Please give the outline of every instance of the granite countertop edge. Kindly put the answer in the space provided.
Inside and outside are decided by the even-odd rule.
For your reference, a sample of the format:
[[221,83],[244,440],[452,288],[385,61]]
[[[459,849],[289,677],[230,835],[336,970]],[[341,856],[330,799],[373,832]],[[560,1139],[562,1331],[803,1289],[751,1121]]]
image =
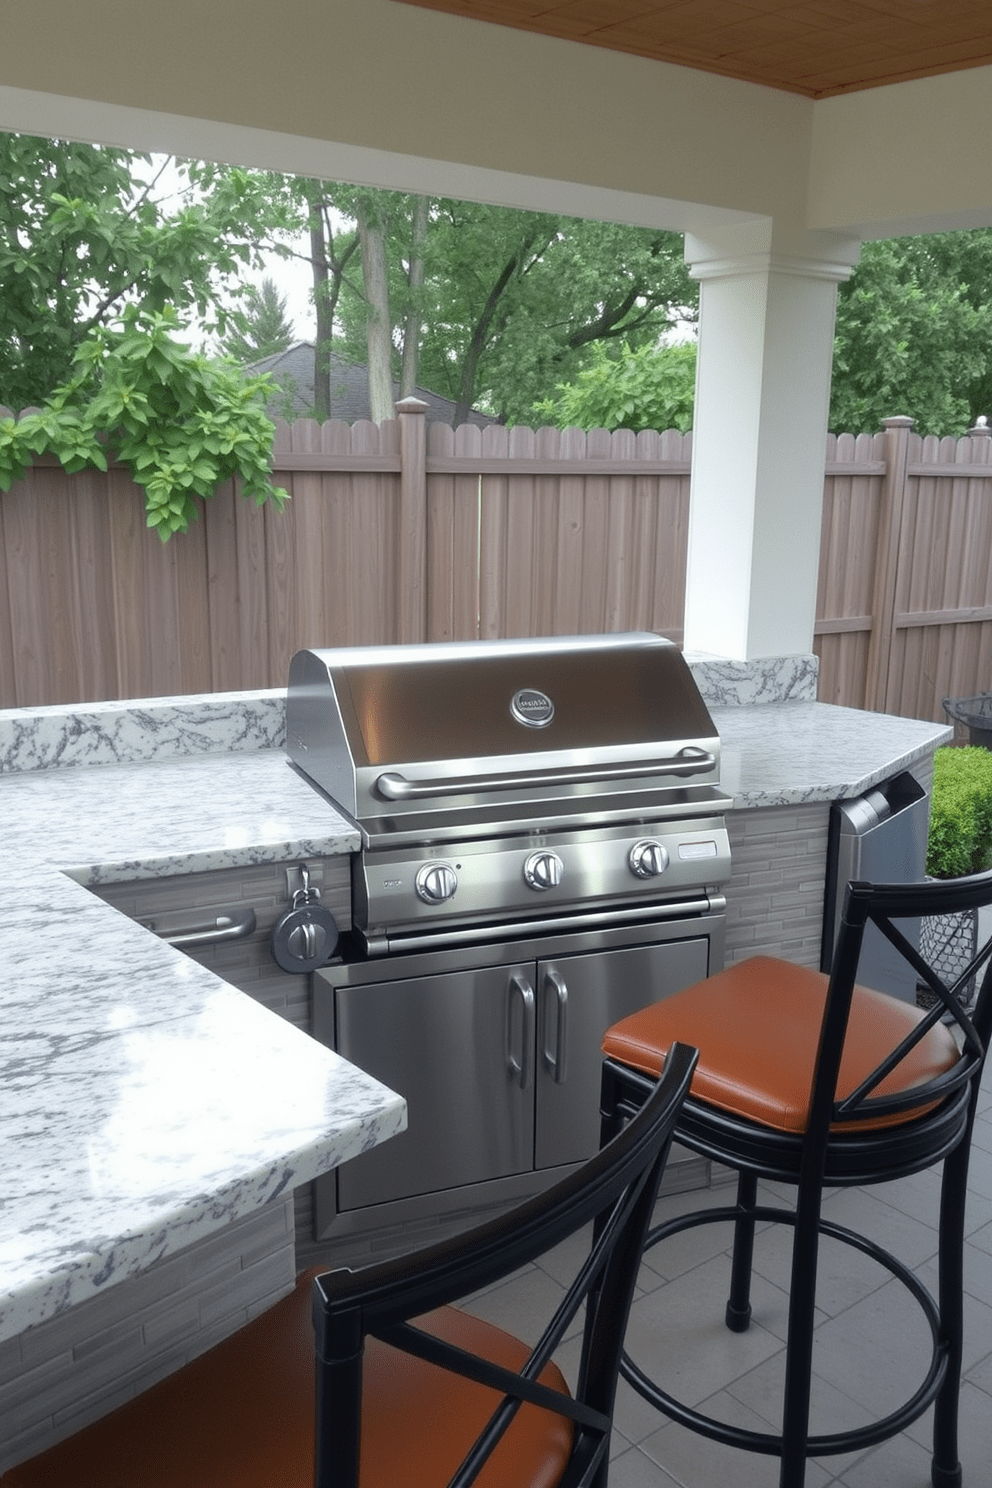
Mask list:
[[732,799],[734,810],[823,803],[855,797],[925,759],[953,737],[953,728],[938,723],[859,711],[813,701],[792,701],[735,708],[714,706],[709,709],[721,738],[722,787]]

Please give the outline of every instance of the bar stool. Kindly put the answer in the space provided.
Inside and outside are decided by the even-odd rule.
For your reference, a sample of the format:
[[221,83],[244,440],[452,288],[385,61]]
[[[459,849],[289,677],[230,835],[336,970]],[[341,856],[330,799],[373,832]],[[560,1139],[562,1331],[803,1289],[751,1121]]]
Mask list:
[[[794,1227],[781,1433],[739,1429],[674,1399],[625,1352],[621,1373],[641,1395],[667,1416],[708,1437],[743,1450],[781,1457],[780,1488],[803,1488],[807,1458],[865,1449],[902,1431],[935,1402],[932,1478],[935,1488],[961,1488],[957,1427],[963,1328],[963,1236],[970,1141],[986,1048],[992,1028],[992,939],[983,944],[968,966],[951,983],[924,961],[899,926],[909,918],[974,910],[992,904],[992,872],[963,879],[908,885],[850,884],[831,976],[766,956],[756,956],[624,1019],[605,1033],[603,1132],[606,1139],[646,1097],[671,1041],[689,1042],[701,1050],[697,1071],[677,1125],[677,1141],[738,1172],[737,1204],[680,1216],[651,1230],[646,1249],[688,1228],[723,1220],[735,1224],[726,1324],[733,1331],[746,1331],[750,1318],[750,1278],[755,1224],[769,1221]],[[825,1234],[875,1259],[906,1287],[926,1317],[932,1344],[922,1383],[901,1407],[867,1425],[828,1434],[809,1434],[818,1241]],[[821,1217],[823,1186],[864,1186],[914,1174],[942,1161],[938,1280],[936,1299],[900,1260],[869,1238]],[[870,921],[878,926],[933,997],[928,1012],[855,983],[863,932]],[[794,1185],[795,1209],[757,1204],[758,1179]],[[973,1013],[965,1012],[958,994],[985,967]]]

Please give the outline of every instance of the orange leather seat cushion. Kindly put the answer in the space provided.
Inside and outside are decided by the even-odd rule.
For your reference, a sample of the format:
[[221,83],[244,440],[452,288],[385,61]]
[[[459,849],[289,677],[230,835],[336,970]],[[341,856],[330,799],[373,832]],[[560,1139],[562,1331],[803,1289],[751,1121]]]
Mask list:
[[[314,1339],[311,1318],[312,1270],[302,1275],[294,1291],[237,1333],[117,1411],[3,1476],[3,1488],[314,1488]],[[365,1348],[361,1488],[437,1488],[446,1483],[499,1400],[498,1394],[369,1339]],[[561,1478],[572,1445],[572,1424],[551,1412],[524,1405],[477,1481],[486,1488],[507,1488],[508,1484],[552,1488]],[[529,1351],[509,1334],[448,1307],[421,1320],[430,1331],[511,1368],[521,1367]],[[565,1380],[553,1364],[540,1375],[545,1384],[567,1393]]]
[[[696,1046],[701,1052],[691,1089],[691,1096],[723,1110],[788,1133],[804,1132],[808,1119],[812,1080],[828,981],[826,975],[770,957],[757,955],[622,1020],[606,1032],[603,1053],[643,1073],[659,1075],[664,1054],[675,1039]],[[859,985],[854,992],[838,1083],[838,1099],[850,1093],[925,1015],[916,1007]],[[948,1029],[939,1022],[873,1093],[879,1095],[907,1091],[951,1068],[958,1058],[958,1049]],[[924,1106],[909,1113],[842,1124],[845,1130],[862,1130],[907,1121],[929,1108]]]

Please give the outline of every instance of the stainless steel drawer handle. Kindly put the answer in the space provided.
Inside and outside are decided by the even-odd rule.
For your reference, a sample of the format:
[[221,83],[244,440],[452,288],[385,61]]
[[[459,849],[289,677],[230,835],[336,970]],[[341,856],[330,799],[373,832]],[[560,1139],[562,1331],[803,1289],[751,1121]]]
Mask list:
[[[554,969],[548,968],[545,973],[545,1003],[543,1011],[545,1035],[543,1054],[546,1067],[552,1072],[554,1084],[565,1084],[567,1077],[567,1026],[568,992],[564,978]],[[552,997],[547,994],[553,994],[555,1018],[555,1044],[553,1052],[547,1048],[547,1034],[550,1022]]]
[[255,911],[252,907],[235,906],[211,911],[209,918],[205,918],[206,911],[186,911],[138,921],[173,947],[182,948],[227,942],[247,937],[254,932],[256,925]]
[[712,753],[694,746],[687,746],[669,758],[624,765],[609,765],[593,768],[566,769],[530,774],[455,777],[447,779],[411,780],[397,772],[385,772],[376,779],[376,788],[383,797],[392,800],[405,800],[471,793],[613,781],[618,779],[657,776],[690,776],[715,767],[716,759]]
[[[520,974],[513,974],[510,979],[507,990],[506,1007],[506,1057],[508,1070],[521,1090],[526,1090],[531,1084],[535,1059],[535,1035],[536,1011],[534,990]],[[513,1025],[513,1006],[519,998],[521,1010],[519,1056],[514,1048]]]

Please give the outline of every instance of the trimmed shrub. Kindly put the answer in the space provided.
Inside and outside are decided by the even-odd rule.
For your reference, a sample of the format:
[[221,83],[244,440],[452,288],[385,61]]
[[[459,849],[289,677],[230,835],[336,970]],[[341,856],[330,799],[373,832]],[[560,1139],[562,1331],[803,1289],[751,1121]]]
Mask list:
[[981,871],[992,865],[992,751],[973,746],[939,748],[934,755],[934,776],[926,867],[927,874],[936,878],[953,878]]

